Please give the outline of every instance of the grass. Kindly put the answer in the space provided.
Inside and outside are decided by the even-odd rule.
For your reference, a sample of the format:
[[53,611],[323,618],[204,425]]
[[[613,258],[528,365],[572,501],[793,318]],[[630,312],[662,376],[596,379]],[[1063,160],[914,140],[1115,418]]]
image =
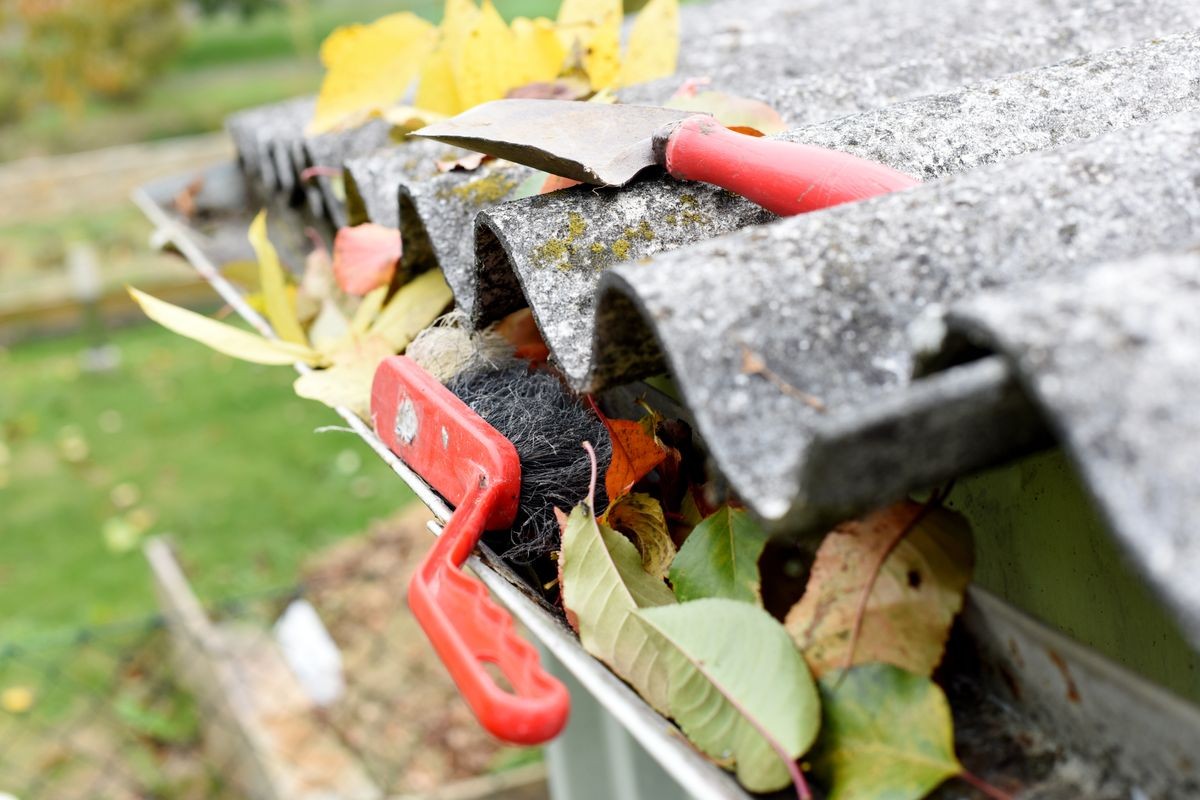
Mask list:
[[[353,4],[325,0],[311,3],[306,25],[302,17],[295,25],[283,8],[268,10],[246,21],[231,13],[203,19],[193,29],[171,68],[134,101],[118,102],[91,100],[75,115],[54,107],[43,107],[14,124],[0,126],[0,161],[35,155],[63,153],[219,130],[228,115],[241,109],[318,91],[322,71],[315,52],[320,41],[338,25],[370,21],[389,12],[409,10],[433,20],[441,17],[441,0],[361,0]],[[496,6],[506,17],[554,15],[558,0],[497,0]]]
[[292,395],[290,370],[238,363],[151,325],[116,332],[113,338],[122,353],[122,367],[109,375],[81,372],[77,358],[85,342],[78,337],[22,345],[6,353],[0,365],[4,386],[0,403],[0,641],[43,633],[58,628],[120,620],[155,610],[147,570],[136,546],[142,535],[171,534],[202,597],[212,599],[260,591],[293,581],[302,559],[324,545],[362,530],[371,519],[386,515],[411,497],[398,479],[357,440],[343,433],[314,434],[314,428],[338,421],[330,410]]

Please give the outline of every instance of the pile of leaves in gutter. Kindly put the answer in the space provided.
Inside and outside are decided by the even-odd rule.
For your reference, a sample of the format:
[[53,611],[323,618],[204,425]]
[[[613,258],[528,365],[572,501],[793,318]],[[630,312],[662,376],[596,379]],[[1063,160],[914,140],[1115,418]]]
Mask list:
[[[754,792],[773,792],[793,784],[798,798],[811,798],[808,775],[834,800],[923,798],[950,777],[958,776],[992,798],[1007,795],[966,772],[956,757],[950,709],[942,689],[932,680],[973,568],[973,548],[965,521],[942,507],[937,493],[927,503],[904,501],[839,525],[819,542],[802,597],[777,618],[765,609],[759,562],[769,537],[747,512],[731,502],[708,505],[710,488],[698,483],[677,423],[648,410],[642,420],[605,420],[613,440],[613,461],[591,497],[561,517],[562,549],[557,555],[561,605],[586,650],[624,679],[655,709],[673,720],[696,747]],[[595,491],[607,494],[607,509],[597,517]]]
[[272,365],[308,365],[293,385],[297,395],[337,407],[345,407],[364,419],[369,418],[370,387],[378,364],[387,356],[400,352],[450,305],[453,296],[439,269],[424,272],[397,286],[395,267],[401,248],[399,233],[376,225],[366,231],[371,241],[360,249],[348,248],[346,240],[335,242],[334,256],[318,243],[308,256],[300,280],[292,282],[267,234],[267,219],[264,211],[250,224],[249,237],[257,256],[257,265],[230,264],[226,268],[227,276],[247,289],[247,302],[265,316],[277,338],[255,333],[165,302],[132,288],[130,294],[148,316],[166,328],[233,357],[253,363]]

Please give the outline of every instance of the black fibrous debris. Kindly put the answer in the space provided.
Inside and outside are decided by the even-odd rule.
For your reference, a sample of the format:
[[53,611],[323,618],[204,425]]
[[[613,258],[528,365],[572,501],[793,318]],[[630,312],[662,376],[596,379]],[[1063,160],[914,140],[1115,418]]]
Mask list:
[[447,388],[514,444],[521,462],[522,476],[520,504],[512,530],[512,545],[504,555],[516,563],[529,563],[558,549],[561,539],[554,508],[568,512],[587,497],[592,473],[590,460],[581,443],[590,441],[596,453],[598,490],[595,495],[596,513],[602,512],[606,503],[603,480],[612,456],[612,442],[602,421],[554,376],[544,372],[531,372],[525,363],[497,370],[471,370],[451,378]]

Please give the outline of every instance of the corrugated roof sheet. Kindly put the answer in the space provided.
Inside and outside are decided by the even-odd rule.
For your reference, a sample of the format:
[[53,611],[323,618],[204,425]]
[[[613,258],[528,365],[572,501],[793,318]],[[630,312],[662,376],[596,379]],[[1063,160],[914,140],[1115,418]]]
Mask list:
[[[790,527],[807,526],[825,503],[802,483],[813,434],[832,420],[842,423],[911,382],[913,325],[946,304],[984,289],[1103,260],[1183,246],[1200,237],[1200,114],[1193,113],[1117,132],[1064,150],[1039,152],[892,195],[760,226],[661,255],[649,263],[619,266],[601,280],[596,340],[597,362],[608,375],[652,372],[646,360],[635,371],[630,355],[643,342],[657,340],[712,453],[738,492],[767,520]],[[758,356],[788,385],[821,399],[823,411],[744,368],[743,347]]]
[[[1200,547],[1194,524],[1200,516],[1200,410],[1195,398],[1200,387],[1200,251],[1120,262],[1033,284],[1021,284],[968,299],[950,308],[949,323],[955,335],[1004,353],[1062,441],[1116,535],[1177,614],[1193,642],[1200,642]],[[1193,167],[1178,176],[1178,182],[1200,185],[1200,170],[1194,166],[1200,135],[1192,135]]]
[[[399,224],[405,235],[405,265],[414,270],[440,265],[462,306],[480,323],[530,304],[556,361],[576,388],[596,389],[669,367],[722,473],[758,514],[777,527],[800,533],[880,500],[1043,445],[1052,431],[1069,447],[1117,533],[1174,608],[1200,620],[1200,598],[1186,577],[1198,558],[1183,526],[1200,492],[1194,441],[1169,431],[1191,431],[1186,396],[1200,389],[1200,341],[1184,317],[1196,304],[1196,257],[1159,258],[1091,271],[1092,264],[1187,248],[1200,239],[1200,5],[1190,0],[1022,0],[722,2],[684,8],[680,76],[712,76],[714,88],[765,99],[796,126],[782,138],[836,148],[887,163],[928,182],[907,192],[782,221],[721,189],[652,177],[619,191],[582,188],[507,203],[530,170],[494,161],[472,172],[438,173],[435,160],[455,157],[454,149],[428,141],[389,146],[381,122],[352,133],[305,138],[309,99],[243,113],[229,123],[246,172],[263,189],[341,221]],[[304,187],[297,173],[313,166],[346,166],[346,206],[327,177]],[[624,90],[622,99],[662,102],[679,83],[674,78]],[[956,349],[968,336],[994,354]],[[1129,310],[1115,307],[1128,281]]]

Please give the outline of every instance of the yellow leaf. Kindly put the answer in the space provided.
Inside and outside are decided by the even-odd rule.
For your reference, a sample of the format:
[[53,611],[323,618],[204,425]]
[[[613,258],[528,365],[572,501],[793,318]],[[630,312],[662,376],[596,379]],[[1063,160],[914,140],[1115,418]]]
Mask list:
[[12,714],[23,714],[29,711],[34,705],[35,697],[33,690],[25,686],[11,686],[0,692],[0,707],[6,712]]
[[519,17],[512,21],[511,27],[516,46],[516,82],[513,88],[531,83],[552,81],[559,75],[565,58],[566,52],[557,34],[553,22],[544,18],[531,19]]
[[307,346],[265,338],[160,300],[130,287],[128,292],[149,318],[178,334],[199,342],[213,349],[239,359],[255,363],[273,365],[291,364],[298,361],[314,365],[323,363],[324,357]]
[[390,287],[385,285],[377,288],[365,295],[356,310],[350,325],[351,332],[357,336],[365,333],[378,316]]
[[447,0],[439,30],[438,44],[421,69],[414,101],[417,107],[429,110],[445,116],[457,114],[463,108],[457,89],[453,65],[467,38],[479,11],[472,0]]
[[452,68],[460,106],[464,109],[492,100],[502,98],[507,91],[518,83],[516,42],[512,32],[489,0],[484,0],[463,42],[452,59]]
[[317,101],[315,115],[309,126],[309,134],[316,134],[334,130],[349,121],[361,119],[363,115],[376,114],[401,100],[434,46],[437,30],[429,23],[407,11],[386,16],[368,25],[354,25],[337,28],[321,46],[321,58],[327,70]]
[[369,419],[371,388],[376,369],[383,359],[395,353],[395,349],[379,335],[354,340],[330,354],[332,364],[329,368],[301,374],[294,383],[294,390],[298,396],[319,401],[331,407],[345,407],[364,419]]
[[620,74],[620,28],[622,17],[622,0],[564,0],[560,8],[557,20],[561,41],[570,58],[580,64],[588,76],[593,89],[597,90],[615,84]]
[[294,294],[289,296],[287,289],[287,282],[277,253],[268,236],[265,211],[260,211],[251,224],[248,236],[259,263],[259,279],[267,317],[277,335],[283,340],[307,346],[307,339],[297,317]]
[[419,275],[401,287],[381,312],[369,330],[369,334],[378,335],[397,351],[405,349],[412,338],[439,316],[452,300],[452,294],[440,270],[432,269]]
[[621,66],[620,84],[624,86],[669,76],[675,72],[679,46],[679,13],[677,0],[651,0],[637,16],[633,24],[625,56]]
[[444,47],[432,53],[422,68],[415,100],[417,107],[421,109],[427,109],[443,117],[458,113],[460,106],[448,49]]

